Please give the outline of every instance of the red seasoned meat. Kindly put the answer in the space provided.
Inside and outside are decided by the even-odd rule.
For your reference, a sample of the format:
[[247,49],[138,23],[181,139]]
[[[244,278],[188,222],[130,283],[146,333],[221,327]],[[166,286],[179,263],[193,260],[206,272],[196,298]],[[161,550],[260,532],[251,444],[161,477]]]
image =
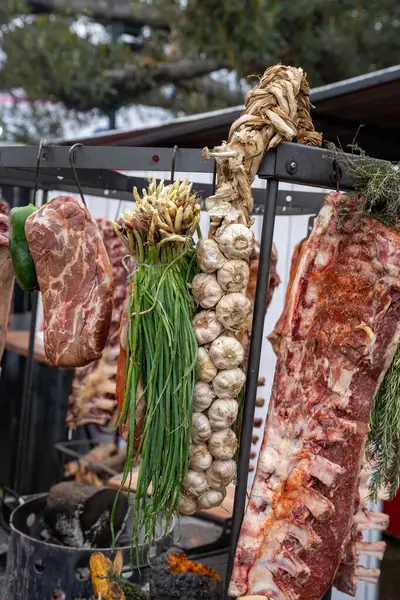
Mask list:
[[96,424],[102,426],[111,426],[115,424],[116,410],[116,377],[119,352],[119,330],[123,306],[127,285],[127,273],[123,264],[123,260],[128,250],[115,233],[111,220],[99,217],[96,221],[108,255],[111,263],[114,283],[114,292],[112,318],[108,339],[101,359],[81,368],[76,369],[72,386],[72,392],[69,398],[69,407],[67,415],[67,426],[71,429],[87,424]]
[[276,600],[320,600],[334,580],[352,525],[359,478],[373,399],[398,346],[400,333],[400,236],[379,222],[369,218],[357,209],[359,200],[334,193],[327,196],[302,255],[292,287],[282,329],[282,337],[266,427],[251,495],[242,525],[230,588],[230,595],[263,595]]
[[291,265],[288,284],[285,296],[285,304],[281,315],[272,333],[268,337],[275,353],[278,354],[279,350],[282,328],[284,322],[286,306],[287,306],[290,296],[292,286],[302,254],[303,249],[307,241],[307,237],[298,244],[296,244],[292,254]]
[[25,227],[26,236],[35,265],[40,289],[42,294],[44,315],[44,345],[46,358],[52,366],[67,368],[80,367],[100,358],[108,337],[112,315],[113,285],[111,265],[96,223],[81,200],[67,196],[60,196],[51,200],[28,218]]
[[[250,276],[246,294],[254,305],[257,283],[260,248],[260,242],[255,242],[254,248],[250,262]],[[267,310],[272,300],[273,294],[276,288],[280,283],[280,278],[277,271],[277,262],[278,258],[275,244],[273,244],[271,254],[268,292],[266,302],[266,310]],[[251,313],[248,318],[246,324],[246,330],[243,335],[242,344],[245,349],[245,365],[246,371],[248,361],[250,346],[251,333],[253,314]]]
[[[14,282],[14,272],[9,247],[9,230],[8,207],[6,203],[0,200],[0,291],[0,362],[2,358],[6,341],[9,318]],[[1,375],[1,366],[0,373]]]
[[[360,476],[360,481],[355,500],[353,523],[349,537],[345,544],[341,562],[334,580],[334,587],[345,594],[355,596],[357,591],[357,580],[376,584],[380,574],[380,569],[359,568],[358,561],[361,556],[372,556],[382,561],[386,545],[384,541],[373,542],[365,542],[362,532],[370,530],[385,531],[388,525],[389,519],[387,515],[368,510],[369,488],[369,481],[372,471],[372,466],[366,458]],[[384,499],[385,491],[381,490],[379,499]]]

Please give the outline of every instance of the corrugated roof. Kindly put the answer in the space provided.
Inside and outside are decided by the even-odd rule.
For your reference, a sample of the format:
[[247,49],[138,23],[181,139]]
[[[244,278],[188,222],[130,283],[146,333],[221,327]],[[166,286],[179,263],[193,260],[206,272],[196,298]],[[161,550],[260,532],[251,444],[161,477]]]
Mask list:
[[[343,146],[352,143],[357,134],[357,141],[370,155],[392,160],[400,160],[399,144],[400,124],[400,64],[392,67],[361,76],[313,89],[311,93],[311,100],[316,107],[312,114],[316,128],[324,133],[324,139],[335,142],[339,139]],[[171,147],[176,144],[180,147],[192,147],[215,146],[228,136],[230,126],[243,110],[242,105],[231,108],[178,118],[155,126],[113,131],[78,139],[58,140],[59,144],[71,144],[79,141],[87,145],[109,145]],[[359,130],[360,125],[364,126]]]

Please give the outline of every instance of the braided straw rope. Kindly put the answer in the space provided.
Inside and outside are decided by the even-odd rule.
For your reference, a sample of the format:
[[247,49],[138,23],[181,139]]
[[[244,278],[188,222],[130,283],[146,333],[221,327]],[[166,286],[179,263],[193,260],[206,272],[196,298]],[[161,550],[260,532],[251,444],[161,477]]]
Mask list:
[[211,236],[221,224],[221,218],[231,221],[241,222],[248,226],[252,225],[251,216],[253,205],[251,187],[264,155],[264,151],[275,147],[282,141],[292,141],[295,137],[299,143],[315,146],[320,146],[322,142],[322,135],[314,130],[310,114],[311,104],[309,98],[309,88],[305,74],[301,69],[276,65],[266,70],[258,85],[247,94],[244,111],[231,127],[228,140],[211,152],[205,147],[203,151],[203,157],[206,161],[212,155],[217,160],[218,186],[216,194],[208,199],[206,204],[212,218]]

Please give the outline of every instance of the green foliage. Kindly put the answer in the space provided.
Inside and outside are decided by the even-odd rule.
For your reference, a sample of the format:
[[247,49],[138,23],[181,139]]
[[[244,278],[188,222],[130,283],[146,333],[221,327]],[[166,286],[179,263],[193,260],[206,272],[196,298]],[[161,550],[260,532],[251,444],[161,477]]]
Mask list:
[[[75,25],[80,16],[72,11],[74,5],[84,6],[85,0],[68,0],[62,13],[45,15],[32,15],[24,0],[12,0],[0,6],[0,33],[6,59],[2,67],[1,88],[5,90],[22,88],[31,101],[48,100],[61,103],[68,110],[85,112],[97,109],[105,113],[122,107],[140,103],[167,107],[175,111],[194,112],[238,103],[238,91],[243,90],[243,82],[248,75],[260,74],[270,65],[278,62],[304,67],[313,87],[398,63],[400,52],[400,3],[396,0],[272,0],[187,0],[184,4],[178,0],[155,0],[149,2],[126,0],[133,16],[155,10],[164,24],[140,29],[138,40],[142,47],[140,53],[121,43],[110,44],[110,37],[100,41],[81,27],[78,35]],[[236,76],[237,88],[230,91],[224,84],[211,90],[194,72],[190,79],[185,72],[182,82],[175,80],[169,85],[165,77],[159,75],[159,68],[184,59],[212,59],[222,67],[228,67]],[[109,74],[116,69],[127,75],[114,79]],[[91,9],[85,12],[86,23],[90,23]],[[95,5],[94,0],[87,0],[92,10]],[[124,0],[119,0],[114,4],[123,6]]]
[[25,89],[31,101],[47,99],[57,102],[62,102],[67,108],[82,111],[90,110],[98,106],[107,111],[115,102],[115,92],[104,75],[104,71],[119,64],[123,64],[128,57],[121,45],[112,50],[107,43],[94,43],[91,36],[81,37],[71,29],[72,19],[61,16],[48,15],[33,18],[27,17],[3,27],[3,49],[7,56],[7,62],[2,71],[2,89],[20,88]]
[[400,227],[400,165],[378,160],[370,157],[356,144],[350,146],[352,153],[346,153],[331,143],[327,143],[327,158],[335,160],[338,166],[351,177],[357,190],[361,195],[360,208],[387,226],[399,231]]
[[368,440],[368,446],[372,456],[374,466],[371,483],[371,497],[377,501],[380,490],[385,489],[391,499],[395,497],[400,487],[400,350],[399,348],[376,396],[371,417],[371,427]]

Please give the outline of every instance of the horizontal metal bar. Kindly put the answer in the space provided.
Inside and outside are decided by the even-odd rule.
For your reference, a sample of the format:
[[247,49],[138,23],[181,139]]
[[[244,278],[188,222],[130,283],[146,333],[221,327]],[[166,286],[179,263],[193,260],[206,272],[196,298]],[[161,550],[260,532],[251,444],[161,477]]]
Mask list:
[[[257,175],[266,178],[273,177],[285,182],[314,186],[324,188],[336,188],[336,181],[333,163],[333,159],[328,156],[328,150],[306,146],[299,144],[283,143],[278,146],[276,150],[276,161],[273,175],[268,168],[268,154]],[[353,190],[355,182],[347,173],[343,173],[340,183],[340,190]]]
[[[130,171],[171,171],[173,148],[161,148],[90,146],[83,146],[75,149],[73,154],[76,169]],[[37,160],[37,147],[28,146],[22,147],[0,147],[0,167],[19,168],[35,168]],[[192,172],[213,172],[213,161],[205,162],[202,158],[200,149],[178,149],[176,154],[175,171]],[[40,170],[49,168],[70,169],[69,154],[69,148],[61,146],[48,146],[43,149],[40,165]]]
[[[170,171],[172,163],[173,149],[169,148],[121,147],[106,147],[85,146],[74,149],[74,164],[81,177],[89,177],[85,171],[97,171],[93,178],[96,182],[95,187],[107,184],[110,188],[116,185],[103,173],[113,171]],[[332,159],[327,158],[327,150],[290,143],[281,143],[278,148],[267,152],[257,175],[261,178],[272,179],[327,188],[335,187]],[[31,169],[36,167],[37,147],[0,147],[0,167]],[[183,148],[176,151],[175,172],[194,173],[211,173],[213,169],[213,161],[204,161],[200,150]],[[40,165],[41,172],[45,172],[49,169],[67,169],[70,175],[69,148],[62,146],[48,146],[43,149]],[[353,189],[354,182],[345,173],[341,183],[341,189]]]
[[[148,186],[148,180],[142,177],[134,177],[111,171],[102,171],[100,179],[96,171],[80,169],[78,174],[84,194],[94,196],[99,196],[114,200],[133,201],[132,191],[135,186],[140,190]],[[314,214],[320,207],[323,200],[323,194],[308,192],[279,190],[277,215]],[[75,179],[70,169],[42,169],[39,175],[39,188],[45,190],[51,190],[74,194],[78,192]],[[0,186],[5,185],[34,188],[36,174],[34,169],[0,168]],[[255,207],[254,213],[259,215],[264,202],[264,188],[253,187],[253,195]],[[196,183],[192,187],[199,197],[204,199],[212,194],[212,185],[207,183]]]

